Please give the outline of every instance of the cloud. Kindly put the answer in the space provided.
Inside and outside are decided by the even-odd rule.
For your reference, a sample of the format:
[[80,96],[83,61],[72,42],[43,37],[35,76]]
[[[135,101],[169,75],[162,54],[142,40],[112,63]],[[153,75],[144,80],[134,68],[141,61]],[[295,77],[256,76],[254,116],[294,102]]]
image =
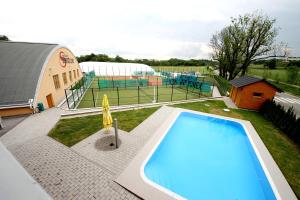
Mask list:
[[289,43],[291,47],[295,49],[294,53],[299,55],[300,43],[297,37],[300,33],[299,14],[300,1],[288,0],[267,0],[263,1],[257,0],[213,0],[209,1],[189,0],[184,1],[180,0],[114,0],[106,1],[102,0],[70,1],[62,1],[58,0],[46,1],[29,0],[25,1],[10,0],[2,2],[1,7],[0,20],[1,34],[7,34],[12,40],[23,41],[57,43],[67,46],[77,55],[92,53],[105,53],[113,56],[118,54],[124,57],[137,58],[168,58],[172,57],[185,58],[208,58],[209,52],[208,42],[212,34],[230,22],[230,17],[261,9],[271,16],[277,18],[277,25],[281,27],[280,35],[278,39]]

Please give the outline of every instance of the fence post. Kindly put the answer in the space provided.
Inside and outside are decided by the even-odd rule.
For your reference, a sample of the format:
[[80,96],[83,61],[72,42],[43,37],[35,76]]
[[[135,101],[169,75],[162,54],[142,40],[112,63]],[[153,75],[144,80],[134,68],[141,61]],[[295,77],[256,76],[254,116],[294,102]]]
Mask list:
[[98,85],[97,83],[98,87],[98,88],[100,92],[100,87],[99,76],[98,78]]
[[200,83],[199,94],[199,99],[201,96],[202,83]]
[[85,90],[85,78],[82,79],[83,83],[82,85],[83,85],[84,92]]
[[212,93],[211,91],[211,96],[213,96],[213,91],[215,86],[213,81]]
[[174,84],[172,84],[171,97],[171,103],[173,99],[173,88]]
[[187,83],[186,92],[186,101],[188,97],[188,90],[189,82]]
[[156,86],[156,102],[157,104],[159,99],[158,96],[158,83]]
[[119,98],[119,90],[117,86],[117,91],[118,103],[118,107],[120,105]]
[[82,96],[79,97],[79,94],[78,89],[76,89],[77,97],[78,102],[80,100],[78,99]]
[[73,101],[74,105],[73,103],[73,108],[75,108],[76,100],[75,102],[74,96],[72,88],[71,90]]
[[[127,87],[126,83],[127,85],[126,78],[127,80],[126,72],[125,73],[125,88]],[[126,71],[126,68],[125,69]]]
[[81,97],[83,93],[82,92],[82,86],[80,82],[79,86],[80,84],[79,92],[80,90],[80,95]]
[[91,88],[92,90],[93,103],[94,107],[96,107],[95,102],[94,96],[94,92],[93,88]]
[[114,91],[114,80],[112,75],[112,77],[113,89]]
[[138,85],[138,103],[139,105],[140,103],[140,91],[139,90],[140,90]]
[[66,89],[64,90],[67,104],[68,108],[68,110],[69,108],[70,110],[69,103],[67,95]]

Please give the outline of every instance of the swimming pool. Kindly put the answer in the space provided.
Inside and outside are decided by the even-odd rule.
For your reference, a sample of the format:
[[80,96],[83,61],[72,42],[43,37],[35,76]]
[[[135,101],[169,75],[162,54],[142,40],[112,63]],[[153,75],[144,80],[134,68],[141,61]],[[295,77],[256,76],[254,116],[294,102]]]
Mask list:
[[181,112],[173,124],[145,163],[144,168],[144,175],[154,186],[184,198],[191,199],[276,199],[274,192],[259,160],[251,144],[243,125],[237,122],[188,112]]
[[[124,171],[116,178],[116,182],[141,198],[147,200],[158,199],[162,200],[187,199],[259,199],[297,200],[297,198],[274,160],[250,122],[243,120],[178,108],[172,108],[168,107],[174,111],[164,121],[162,125],[154,131],[151,137],[130,162]],[[148,129],[151,129],[153,122],[148,123],[145,119]]]

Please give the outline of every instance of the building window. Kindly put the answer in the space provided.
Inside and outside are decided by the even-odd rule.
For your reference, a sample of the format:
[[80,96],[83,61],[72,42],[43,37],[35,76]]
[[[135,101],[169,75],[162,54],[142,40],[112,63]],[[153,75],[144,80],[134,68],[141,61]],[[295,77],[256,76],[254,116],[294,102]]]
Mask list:
[[53,78],[55,89],[59,89],[60,87],[59,77],[57,73],[56,75],[53,76]]
[[74,78],[75,80],[76,78],[76,74],[75,70],[73,70]]
[[67,83],[67,76],[65,71],[62,75],[64,84],[66,85]]
[[72,81],[72,71],[69,71],[69,77],[71,83]]
[[79,69],[77,69],[77,77],[79,77]]
[[263,94],[264,93],[257,92],[253,92],[253,97],[256,97],[261,98]]

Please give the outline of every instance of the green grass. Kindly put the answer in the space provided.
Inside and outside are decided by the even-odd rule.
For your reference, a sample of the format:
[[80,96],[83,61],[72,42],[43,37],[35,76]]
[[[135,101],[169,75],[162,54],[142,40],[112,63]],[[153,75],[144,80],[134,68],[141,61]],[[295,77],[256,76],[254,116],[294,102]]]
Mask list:
[[[287,69],[283,67],[278,67],[275,69],[270,69],[261,65],[252,65],[254,64],[250,65],[248,70],[247,73],[248,75],[252,75],[274,80],[278,82],[281,82],[288,83]],[[296,84],[299,85],[300,85],[300,80],[298,80]]]
[[[198,111],[247,120],[251,122],[262,140],[278,165],[299,199],[300,195],[300,148],[295,144],[270,122],[262,117],[259,113],[252,111],[233,109],[229,112],[226,112],[222,109],[227,108],[223,101],[214,101],[208,101],[192,103],[178,104],[173,106]],[[102,115],[96,115],[94,116],[82,117],[70,119],[61,119],[49,134],[49,136],[66,145],[71,146],[84,139],[102,128]],[[119,128],[126,131],[130,131],[143,121],[159,108],[148,108],[146,109],[125,111],[123,112],[112,113],[113,117],[117,117],[119,121]]]
[[268,80],[270,81],[268,82],[270,82],[276,86],[281,89],[285,92],[287,92],[293,95],[300,96],[300,88],[298,87],[294,87],[294,86],[281,83],[273,81]]
[[[92,115],[94,116],[81,117],[66,119],[61,119],[51,131],[48,135],[56,140],[69,147],[70,147],[91,135],[103,128],[102,119],[102,115]],[[112,113],[112,117],[118,119],[118,125],[120,129],[128,132],[135,128],[138,125],[158,109],[160,107],[154,107],[156,108],[151,108],[135,110],[126,111],[120,112],[116,112]]]
[[[300,148],[287,137],[277,128],[269,121],[263,118],[260,114],[256,112],[236,109],[231,109],[230,113],[222,110],[227,107],[226,106],[223,101],[209,101],[205,102],[201,102],[176,105],[174,106],[177,107],[220,115],[231,117],[238,118],[250,121],[263,141],[266,146],[286,178],[296,194],[299,199],[300,196]],[[209,105],[209,107],[204,105],[204,104]]]

